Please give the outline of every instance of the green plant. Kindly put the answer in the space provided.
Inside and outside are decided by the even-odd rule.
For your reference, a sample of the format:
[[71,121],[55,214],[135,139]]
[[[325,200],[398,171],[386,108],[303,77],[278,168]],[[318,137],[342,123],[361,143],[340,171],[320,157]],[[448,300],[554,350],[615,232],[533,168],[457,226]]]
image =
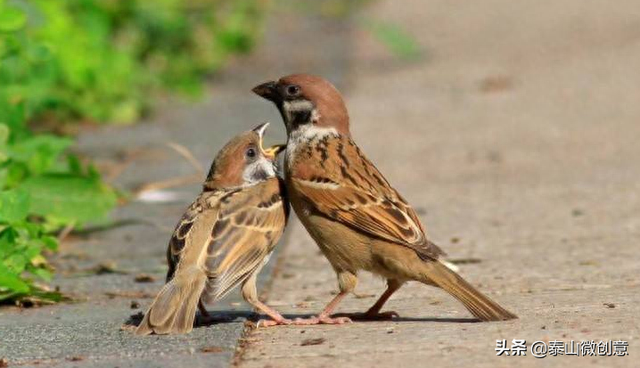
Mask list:
[[[47,292],[34,284],[34,280],[41,279],[47,281],[51,278],[51,270],[42,254],[46,251],[54,251],[57,247],[57,240],[50,233],[62,226],[73,226],[104,219],[110,209],[116,204],[117,196],[113,190],[101,182],[98,173],[90,166],[83,166],[75,156],[63,154],[72,141],[66,138],[44,135],[26,137],[17,142],[10,139],[8,125],[0,124],[0,143],[2,155],[0,159],[0,251],[0,301],[9,299],[18,300],[28,296],[51,301],[59,300],[60,294],[53,292]],[[61,159],[66,156],[67,162]]]
[[[55,106],[56,70],[54,54],[51,47],[30,37],[27,28],[27,19],[23,11],[0,0],[0,302],[12,300],[19,302],[27,298],[43,301],[59,301],[62,294],[48,291],[37,284],[37,280],[48,281],[52,276],[51,270],[44,256],[45,252],[57,250],[57,239],[50,234],[61,226],[77,225],[104,217],[107,211],[115,205],[116,197],[114,191],[101,183],[94,169],[81,165],[76,157],[63,154],[72,143],[72,139],[46,135],[32,135],[26,123],[47,109]],[[62,161],[63,156],[67,156],[67,162]]]
[[57,249],[57,239],[52,235],[59,229],[103,220],[118,198],[115,191],[103,183],[95,169],[67,152],[74,140],[49,134],[33,134],[32,127],[66,132],[59,127],[78,121],[129,123],[135,121],[152,106],[153,98],[167,90],[193,95],[200,94],[206,76],[219,68],[230,54],[249,51],[259,31],[262,0],[55,0],[0,0],[0,302],[23,300],[28,297],[50,302],[60,300],[60,293],[47,291],[37,283],[52,278],[52,270],[43,255]]
[[38,87],[43,98],[35,108],[39,120],[52,120],[57,123],[89,119],[98,122],[132,123],[151,107],[153,98],[164,90],[175,91],[195,97],[202,91],[204,77],[218,69],[230,54],[249,51],[258,32],[260,1],[254,0],[133,0],[123,1],[103,0],[13,1],[31,15],[26,28],[26,37],[40,45],[48,58],[46,72]]

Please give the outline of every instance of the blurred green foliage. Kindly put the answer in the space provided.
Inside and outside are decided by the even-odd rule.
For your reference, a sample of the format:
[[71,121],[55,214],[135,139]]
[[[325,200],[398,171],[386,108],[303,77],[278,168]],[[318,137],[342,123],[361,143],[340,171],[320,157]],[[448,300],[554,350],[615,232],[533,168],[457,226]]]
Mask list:
[[[254,0],[57,0],[5,1],[13,10],[3,12],[2,18],[7,20],[0,29],[24,28],[16,38],[23,40],[24,49],[12,59],[4,62],[14,64],[9,71],[14,77],[22,79],[25,94],[31,99],[29,106],[36,117],[64,121],[86,119],[101,122],[129,123],[137,120],[149,107],[155,96],[165,90],[176,91],[192,95],[200,93],[205,75],[218,69],[230,54],[248,51],[253,44],[259,27],[260,1]],[[19,63],[26,57],[33,61],[29,67]]]
[[27,296],[44,301],[59,300],[60,294],[53,292],[47,292],[33,283],[33,279],[50,280],[51,270],[42,254],[46,250],[54,251],[57,247],[57,239],[50,234],[62,226],[73,226],[103,219],[118,200],[115,191],[103,183],[95,170],[89,165],[82,165],[77,157],[64,153],[71,143],[71,139],[43,134],[23,137],[18,140],[12,138],[7,125],[0,123],[0,300],[19,300]]
[[422,53],[421,47],[415,38],[402,29],[399,25],[392,23],[370,20],[363,22],[368,30],[369,29],[373,36],[393,53],[398,58],[406,60],[411,60],[419,58]]
[[29,126],[44,126],[49,129],[79,121],[132,123],[153,105],[153,98],[166,91],[195,95],[200,93],[206,76],[220,67],[229,54],[249,51],[258,32],[262,0],[0,0],[0,301],[18,301],[26,297],[52,301],[60,300],[60,294],[46,291],[37,285],[37,280],[50,280],[52,271],[42,253],[57,250],[57,240],[52,234],[64,226],[79,226],[104,219],[117,202],[116,192],[102,182],[96,170],[68,152],[73,139],[47,134],[34,134]]

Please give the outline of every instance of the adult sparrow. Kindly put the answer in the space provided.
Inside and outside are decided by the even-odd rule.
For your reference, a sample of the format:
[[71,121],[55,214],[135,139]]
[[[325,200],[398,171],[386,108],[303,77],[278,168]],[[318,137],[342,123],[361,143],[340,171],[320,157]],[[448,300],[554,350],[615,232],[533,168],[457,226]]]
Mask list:
[[349,322],[347,317],[332,318],[331,314],[342,299],[356,287],[358,271],[365,270],[386,278],[389,286],[374,305],[360,317],[372,319],[396,316],[395,312],[380,313],[382,307],[389,297],[407,281],[413,280],[441,288],[459,300],[474,316],[483,321],[509,320],[517,317],[478,291],[440,259],[445,253],[427,238],[423,225],[414,210],[366,157],[352,139],[349,129],[349,118],[346,106],[340,94],[332,84],[321,78],[309,75],[297,74],[259,85],[253,89],[255,93],[273,102],[280,111],[286,127],[288,138],[285,159],[285,181],[292,206],[303,224],[336,271],[340,291],[318,316],[307,320],[308,324],[325,323],[329,324]]
[[252,130],[238,135],[225,145],[216,157],[204,183],[202,192],[187,210],[175,229],[168,246],[167,255],[169,267],[166,283],[149,308],[136,331],[138,335],[155,334],[180,334],[192,331],[197,306],[206,317],[203,301],[212,302],[219,300],[238,285],[242,284],[242,294],[245,300],[270,317],[271,321],[262,321],[265,325],[286,324],[291,323],[276,311],[259,301],[256,289],[256,276],[268,259],[283,232],[288,216],[288,204],[281,181],[277,176],[273,161],[284,146],[277,145],[265,150],[262,146],[262,138],[268,123],[264,123]]

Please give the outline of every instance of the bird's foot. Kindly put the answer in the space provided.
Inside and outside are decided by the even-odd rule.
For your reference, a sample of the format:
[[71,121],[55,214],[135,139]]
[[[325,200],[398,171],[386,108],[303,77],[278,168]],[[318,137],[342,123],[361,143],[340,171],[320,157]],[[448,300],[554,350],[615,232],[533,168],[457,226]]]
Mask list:
[[399,318],[400,317],[398,313],[394,311],[387,311],[383,312],[373,312],[357,313],[348,316],[353,320],[362,321],[378,321],[391,320],[395,318]]
[[309,325],[328,324],[332,325],[341,324],[351,323],[353,321],[348,317],[336,317],[324,316],[316,316],[308,318],[297,318],[292,322],[296,325]]
[[266,319],[260,320],[258,321],[256,326],[257,328],[264,327],[270,327],[280,325],[289,325],[294,324],[294,321],[293,321],[289,319],[282,318],[277,320],[271,319]]

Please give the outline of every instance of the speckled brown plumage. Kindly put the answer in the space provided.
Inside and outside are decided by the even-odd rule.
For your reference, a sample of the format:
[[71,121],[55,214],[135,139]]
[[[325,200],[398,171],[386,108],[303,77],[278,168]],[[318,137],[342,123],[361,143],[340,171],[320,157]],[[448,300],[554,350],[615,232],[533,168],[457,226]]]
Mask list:
[[285,179],[292,206],[303,224],[330,262],[337,274],[340,292],[317,317],[308,319],[306,323],[344,323],[350,319],[329,317],[331,313],[345,295],[355,289],[358,271],[364,270],[380,275],[388,280],[388,289],[363,316],[367,318],[391,317],[396,313],[379,313],[388,298],[406,282],[413,280],[442,288],[463,303],[474,316],[485,321],[511,319],[515,316],[482,294],[440,260],[444,252],[427,238],[424,227],[413,208],[388,182],[357,146],[351,137],[347,109],[341,96],[334,86],[322,78],[303,74],[285,76],[277,81],[264,83],[253,89],[255,93],[275,103],[283,118],[288,135],[285,165]]
[[[287,179],[292,191],[299,194],[305,201],[307,206],[314,211],[377,238],[391,241],[409,247],[426,259],[436,259],[443,253],[441,249],[427,241],[422,225],[412,207],[392,188],[375,167],[363,156],[358,153],[352,140],[348,136],[336,135],[318,139],[310,139],[307,143],[317,154],[310,157],[296,155],[293,161],[287,163]],[[322,170],[307,170],[314,167],[320,161]]]
[[[270,325],[290,322],[258,300],[255,283],[257,274],[266,262],[283,232],[288,215],[288,204],[281,180],[276,176],[273,167],[259,165],[272,165],[278,148],[262,150],[261,143],[264,126],[260,126],[258,130],[245,133],[235,138],[223,148],[216,158],[204,186],[204,190],[185,212],[172,235],[167,252],[169,268],[167,282],[150,307],[136,331],[138,335],[185,333],[192,329],[197,306],[203,302],[214,302],[222,298],[238,285],[242,285],[242,296],[250,303],[274,319],[263,324]],[[249,149],[254,149],[254,158],[245,156]],[[247,175],[247,168],[251,169]]]

